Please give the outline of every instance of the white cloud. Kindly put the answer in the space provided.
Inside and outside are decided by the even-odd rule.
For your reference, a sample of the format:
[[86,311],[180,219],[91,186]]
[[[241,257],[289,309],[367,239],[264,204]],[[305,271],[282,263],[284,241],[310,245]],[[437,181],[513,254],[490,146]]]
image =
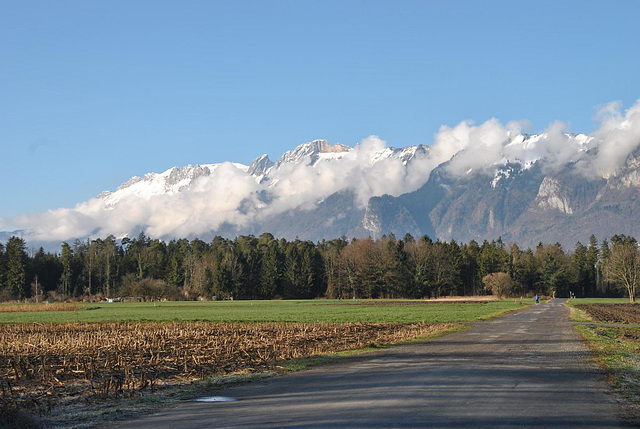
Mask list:
[[427,158],[416,158],[407,169],[401,158],[388,156],[391,152],[385,141],[376,136],[369,136],[360,142],[351,150],[342,154],[339,158],[333,157],[321,158],[314,164],[310,162],[295,164],[284,164],[276,171],[270,172],[271,185],[267,190],[275,200],[264,210],[263,216],[271,216],[293,208],[309,209],[314,207],[318,201],[336,192],[347,190],[353,190],[359,203],[363,208],[371,197],[384,194],[397,195],[414,190],[427,181],[430,172],[437,164]]
[[508,122],[506,128],[510,131],[515,134],[526,133],[530,133],[534,131],[534,127],[530,120],[524,120],[512,121]]
[[241,203],[246,200],[249,204],[244,204],[243,208],[249,207],[252,202],[256,205],[258,185],[253,178],[229,163],[224,163],[209,176],[202,176],[195,180],[190,190],[186,192],[156,195],[148,198],[132,195],[122,199],[114,207],[107,207],[102,199],[96,198],[77,205],[72,209],[63,208],[39,214],[27,214],[16,219],[17,223],[33,231],[33,238],[41,240],[66,240],[73,237],[114,235],[120,236],[136,228],[143,227],[151,237],[172,236],[181,237],[194,234],[199,234],[217,229],[225,222],[241,226],[248,224],[254,219],[256,213],[240,211]]
[[470,169],[477,170],[484,170],[498,162],[503,158],[503,148],[509,141],[509,132],[498,120],[494,118],[478,126],[473,126],[471,122],[463,122],[454,128],[442,127],[436,138],[436,145],[441,145],[451,150],[459,149],[452,156],[448,168],[453,174],[462,175]]
[[593,134],[598,145],[598,149],[597,154],[593,162],[594,169],[601,175],[606,176],[613,174],[623,165],[630,153],[640,145],[640,100],[639,100],[623,114],[621,110],[623,106],[618,102],[610,103],[602,107],[598,112],[597,117],[601,122],[600,128]]
[[[545,168],[552,171],[571,161],[577,161],[584,172],[606,175],[614,173],[640,142],[640,101],[623,113],[621,103],[611,103],[603,107],[598,114],[601,125],[587,146],[587,140],[567,137],[568,125],[555,121],[540,135],[527,139],[514,137],[532,127],[528,121],[509,122],[506,126],[494,118],[478,125],[466,120],[453,127],[443,126],[435,136],[427,156],[414,158],[407,167],[400,158],[389,156],[391,150],[385,141],[376,136],[368,136],[347,152],[322,156],[314,164],[311,158],[301,163],[284,163],[269,173],[270,180],[260,184],[242,169],[231,163],[222,163],[210,175],[197,177],[186,190],[158,195],[129,193],[112,206],[97,198],[78,204],[73,208],[64,208],[37,214],[28,214],[9,220],[0,220],[0,228],[11,225],[31,230],[33,238],[41,240],[67,240],[75,237],[121,235],[142,227],[151,236],[184,237],[214,231],[226,223],[242,228],[297,208],[310,209],[331,194],[348,189],[355,193],[358,204],[364,207],[371,197],[388,194],[396,196],[417,189],[427,181],[432,170],[442,163],[449,161],[447,168],[451,174],[462,175],[471,170],[492,174],[496,165],[515,160],[528,164],[538,159],[545,159]],[[270,196],[266,204],[258,197],[263,192]],[[161,191],[164,185],[154,182],[155,186]]]
[[97,218],[86,213],[95,213],[94,207],[99,206],[104,208],[104,204],[100,200],[93,199],[90,201],[76,205],[73,209],[63,208],[62,209],[50,210],[44,213],[31,213],[20,216],[15,219],[15,223],[20,227],[30,230],[34,239],[41,240],[67,240],[74,237],[81,237],[90,235],[100,225]]

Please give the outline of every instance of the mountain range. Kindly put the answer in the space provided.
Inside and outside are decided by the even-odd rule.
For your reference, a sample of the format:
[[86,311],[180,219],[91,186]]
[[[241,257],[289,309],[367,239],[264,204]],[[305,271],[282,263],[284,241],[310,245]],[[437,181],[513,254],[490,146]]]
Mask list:
[[277,237],[319,240],[340,237],[380,237],[385,234],[422,236],[466,242],[498,238],[524,246],[555,242],[571,248],[579,241],[586,242],[592,233],[600,239],[619,233],[640,236],[638,222],[640,186],[640,136],[635,127],[620,121],[617,128],[591,134],[571,134],[552,127],[543,134],[530,135],[504,128],[496,122],[489,121],[479,126],[464,124],[440,131],[433,144],[393,148],[376,137],[369,137],[353,147],[320,140],[305,143],[285,153],[274,162],[266,155],[259,156],[249,165],[228,162],[171,168],[163,173],[149,173],[142,177],[133,177],[113,191],[108,191],[71,209],[60,209],[41,214],[26,215],[20,221],[26,226],[20,233],[28,241],[40,243],[100,237],[112,234],[118,237],[137,235],[141,231],[161,239],[224,236],[269,232]]

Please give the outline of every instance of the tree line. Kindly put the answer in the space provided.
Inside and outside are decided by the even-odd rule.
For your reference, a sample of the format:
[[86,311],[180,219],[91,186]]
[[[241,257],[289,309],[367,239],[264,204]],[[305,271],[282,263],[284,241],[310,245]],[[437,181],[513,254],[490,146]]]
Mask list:
[[42,248],[29,254],[24,239],[12,237],[4,244],[0,243],[0,300],[87,299],[130,297],[153,300],[166,299],[285,299],[321,297],[343,299],[376,298],[418,298],[463,295],[495,294],[502,296],[529,296],[534,294],[562,296],[615,296],[623,293],[634,299],[640,278],[640,256],[635,238],[618,234],[600,244],[593,235],[586,246],[578,242],[572,251],[565,251],[560,244],[540,244],[534,249],[522,249],[516,244],[507,244],[499,240],[460,244],[455,241],[432,240],[427,236],[415,238],[408,234],[400,240],[392,235],[376,239],[337,239],[315,243],[310,241],[277,239],[270,234],[239,236],[232,240],[216,236],[212,241],[179,239],[166,242],[148,237],[143,232],[135,239],[113,237],[62,244],[60,253],[47,253]]

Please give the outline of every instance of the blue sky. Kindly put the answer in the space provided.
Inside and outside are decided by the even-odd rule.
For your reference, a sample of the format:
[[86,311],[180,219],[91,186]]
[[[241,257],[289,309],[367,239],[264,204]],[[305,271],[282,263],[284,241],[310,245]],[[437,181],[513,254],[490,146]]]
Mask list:
[[273,159],[297,145],[317,138],[353,145],[373,133],[394,147],[430,143],[440,126],[471,120],[480,123],[496,116],[501,122],[528,119],[539,132],[557,119],[570,124],[572,132],[590,132],[599,125],[592,119],[598,107],[617,99],[629,108],[640,96],[640,26],[640,2],[634,1],[393,1],[75,1],[23,1],[0,1],[0,219],[26,213],[71,206],[107,190],[112,190],[132,176],[188,164],[230,161],[245,163],[266,152]]

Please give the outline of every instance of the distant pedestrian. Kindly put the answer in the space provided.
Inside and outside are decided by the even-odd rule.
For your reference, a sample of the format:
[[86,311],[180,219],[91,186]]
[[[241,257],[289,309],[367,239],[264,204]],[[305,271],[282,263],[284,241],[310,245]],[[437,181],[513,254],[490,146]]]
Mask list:
[[539,302],[539,297],[536,293],[535,299],[535,303],[538,304]]

